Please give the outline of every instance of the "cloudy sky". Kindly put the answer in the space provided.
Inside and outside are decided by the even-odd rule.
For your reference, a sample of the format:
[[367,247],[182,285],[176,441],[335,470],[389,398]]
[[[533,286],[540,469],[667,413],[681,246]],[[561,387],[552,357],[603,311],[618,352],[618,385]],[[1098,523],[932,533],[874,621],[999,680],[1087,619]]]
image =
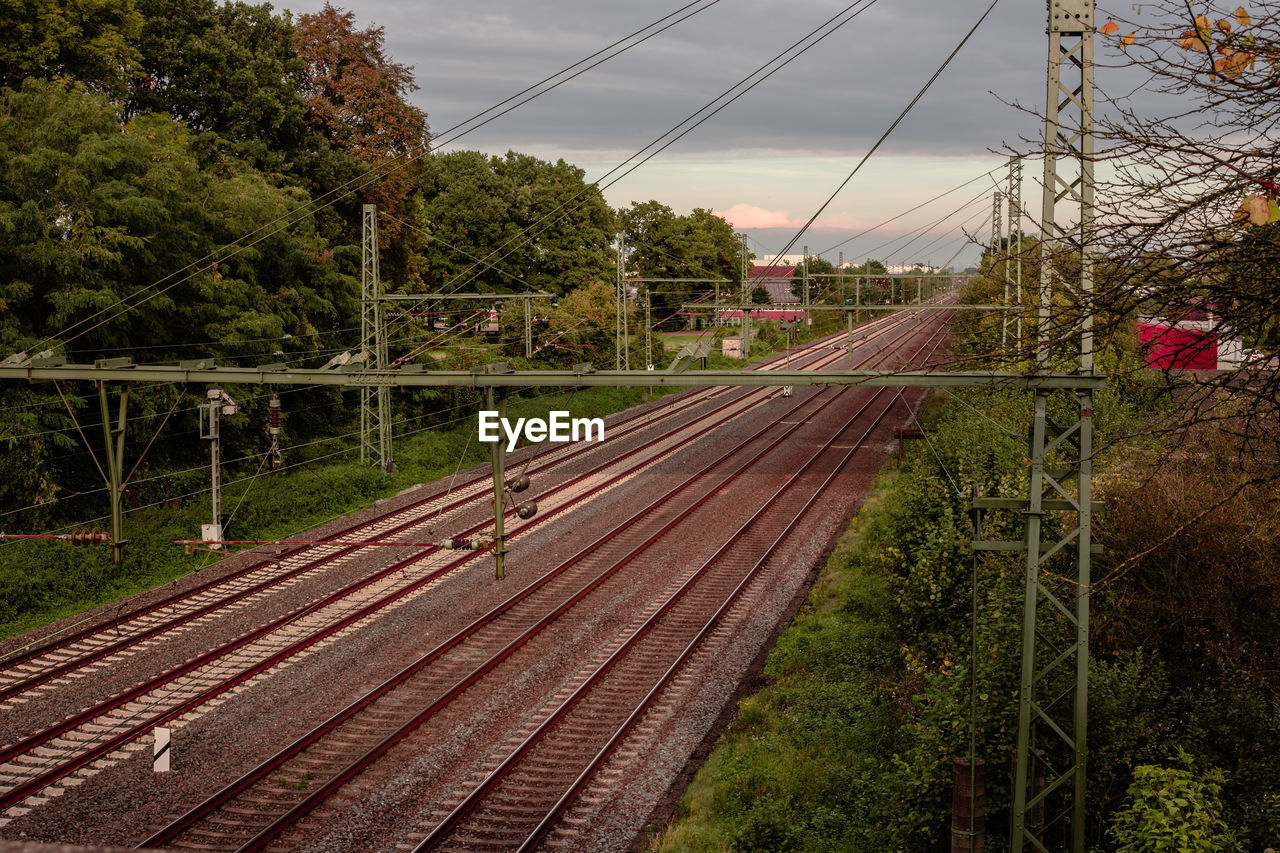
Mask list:
[[[987,8],[987,0],[863,0],[864,12],[634,172],[607,186],[604,194],[615,207],[655,198],[682,213],[696,207],[711,208],[750,236],[757,256],[778,251],[831,194]],[[849,260],[871,255],[893,261],[946,261],[965,244],[964,229],[985,237],[992,185],[987,177],[868,235],[842,241],[992,168],[1004,169],[1006,146],[1029,148],[1023,139],[1040,135],[1040,122],[1011,103],[1037,111],[1045,100],[1046,8],[1042,0],[1002,0],[938,81],[799,242],[835,261],[841,249]],[[704,10],[570,82],[446,146],[502,153],[511,148],[547,159],[564,158],[599,178],[848,5],[846,0],[702,0],[686,11]],[[690,0],[472,0],[464,4],[440,0],[344,0],[361,24],[385,27],[387,51],[395,61],[413,66],[420,90],[413,94],[436,135],[681,7]],[[1038,200],[1038,164],[1027,162],[1024,200]],[[317,0],[287,4],[297,15],[320,8]],[[914,230],[940,219],[942,223],[904,248]],[[961,267],[977,258],[972,246],[953,261]]]

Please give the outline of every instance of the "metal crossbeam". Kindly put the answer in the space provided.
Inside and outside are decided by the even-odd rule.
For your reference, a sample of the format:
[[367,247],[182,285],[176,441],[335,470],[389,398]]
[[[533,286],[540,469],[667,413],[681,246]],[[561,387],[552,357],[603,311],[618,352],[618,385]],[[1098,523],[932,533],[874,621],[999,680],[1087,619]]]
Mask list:
[[805,385],[828,386],[852,385],[906,387],[976,387],[996,389],[1102,389],[1106,383],[1105,377],[1060,373],[1022,373],[998,371],[782,371],[720,370],[692,371],[675,377],[648,371],[597,371],[584,365],[582,370],[474,371],[423,370],[417,366],[386,370],[294,369],[271,365],[260,368],[210,366],[198,369],[172,365],[139,365],[131,367],[97,367],[90,365],[29,366],[22,364],[0,364],[0,379],[32,382],[82,380],[113,382],[162,382],[226,385],[373,387],[508,387],[513,388],[591,386],[626,387],[661,385],[681,387],[718,385],[739,386]]

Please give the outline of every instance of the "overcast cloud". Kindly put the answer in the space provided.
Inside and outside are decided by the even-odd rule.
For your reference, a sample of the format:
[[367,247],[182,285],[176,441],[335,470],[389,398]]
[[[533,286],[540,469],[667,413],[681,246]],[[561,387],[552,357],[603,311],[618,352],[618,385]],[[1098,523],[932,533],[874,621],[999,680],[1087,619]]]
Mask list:
[[[810,217],[985,10],[988,0],[882,0],[605,194],[615,206],[653,197],[682,212],[697,206],[738,214],[738,225],[782,224],[774,228],[749,228],[761,251],[778,249],[788,229]],[[549,159],[564,157],[596,178],[847,5],[840,0],[723,0],[696,16],[449,146],[500,153],[513,149]],[[1044,102],[1045,5],[1037,0],[1003,0],[941,78],[821,220],[812,248],[823,248],[859,225],[874,224],[1004,161],[1003,147],[1040,134],[1039,121],[1000,100],[1036,108]],[[387,51],[396,61],[413,66],[420,90],[413,95],[437,134],[682,5],[681,0],[476,0],[463,4],[433,1],[345,0],[361,24],[385,27]],[[899,234],[949,210],[941,205],[886,231]],[[292,3],[295,14],[316,10],[319,2]]]

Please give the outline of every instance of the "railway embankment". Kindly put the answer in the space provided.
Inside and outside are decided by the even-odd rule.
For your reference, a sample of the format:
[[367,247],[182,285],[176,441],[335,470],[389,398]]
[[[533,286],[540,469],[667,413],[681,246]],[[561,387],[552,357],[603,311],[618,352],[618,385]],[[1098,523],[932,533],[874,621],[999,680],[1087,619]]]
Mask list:
[[[996,849],[1008,838],[1010,765],[1015,740],[1023,569],[1018,558],[985,556],[974,565],[965,499],[974,483],[987,495],[1025,493],[1024,438],[1030,414],[1026,399],[1016,394],[964,393],[939,398],[922,440],[913,442],[899,465],[887,471],[835,550],[800,611],[768,657],[757,690],[744,696],[681,795],[655,814],[636,850],[944,850],[950,847],[952,759],[968,754],[971,724],[987,771],[987,839]],[[1096,401],[1100,444],[1095,492],[1107,507],[1095,525],[1106,552],[1093,561],[1090,694],[1089,833],[1094,850],[1139,851],[1160,825],[1194,829],[1195,850],[1264,850],[1280,841],[1280,714],[1275,644],[1268,642],[1279,586],[1276,460],[1241,449],[1231,420],[1163,431],[1156,426],[1178,421],[1141,380],[1118,382]],[[1021,538],[1013,519],[983,538]]]

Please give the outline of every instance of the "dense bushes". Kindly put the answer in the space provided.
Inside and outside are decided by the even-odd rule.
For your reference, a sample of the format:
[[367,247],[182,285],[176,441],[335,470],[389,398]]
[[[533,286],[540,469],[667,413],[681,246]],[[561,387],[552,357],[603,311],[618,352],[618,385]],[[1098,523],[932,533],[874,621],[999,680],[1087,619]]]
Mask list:
[[[876,506],[858,519],[860,547],[832,563],[802,616],[785,634],[767,664],[767,689],[740,704],[740,714],[683,804],[684,815],[660,841],[661,850],[762,849],[944,851],[948,838],[952,758],[966,754],[972,709],[979,754],[987,759],[988,847],[1000,850],[1009,827],[1009,764],[1015,737],[1023,581],[1021,561],[988,554],[975,567],[967,545],[972,533],[964,502],[973,483],[988,496],[1025,494],[1025,437],[1030,415],[1027,394],[963,392],[948,400],[930,424],[930,439],[912,448]],[[1094,526],[1108,553],[1095,558],[1090,692],[1089,843],[1095,851],[1263,850],[1280,842],[1280,660],[1273,634],[1280,578],[1275,484],[1264,477],[1275,462],[1241,455],[1228,427],[1207,425],[1181,436],[1139,436],[1156,395],[1137,371],[1117,370],[1126,376],[1094,400],[1098,441],[1096,495],[1107,507]],[[1021,540],[1021,519],[991,512],[981,538]],[[970,653],[975,577],[977,661]],[[1192,846],[1160,846],[1186,833]],[[1051,419],[1067,421],[1066,400]],[[969,702],[972,669],[976,704]]]

